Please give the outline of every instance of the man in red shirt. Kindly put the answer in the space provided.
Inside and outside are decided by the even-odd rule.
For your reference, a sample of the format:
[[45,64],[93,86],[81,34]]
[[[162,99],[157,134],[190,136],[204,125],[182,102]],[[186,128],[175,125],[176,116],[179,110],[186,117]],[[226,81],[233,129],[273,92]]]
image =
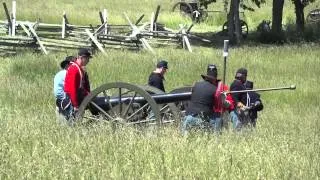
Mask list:
[[73,61],[69,67],[68,67],[66,75],[65,80],[64,90],[66,94],[71,100],[71,101],[73,108],[74,113],[77,112],[80,105],[83,100],[90,92],[90,85],[88,77],[85,71],[85,67],[89,62],[90,58],[92,58],[91,54],[88,49],[81,48],[78,52],[78,55],[74,62]]

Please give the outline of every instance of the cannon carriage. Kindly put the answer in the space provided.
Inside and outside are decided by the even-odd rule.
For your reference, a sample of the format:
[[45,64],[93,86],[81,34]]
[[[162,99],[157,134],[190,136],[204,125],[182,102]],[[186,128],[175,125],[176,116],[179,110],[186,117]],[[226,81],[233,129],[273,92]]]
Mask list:
[[[165,93],[158,89],[150,86],[139,86],[123,82],[115,82],[102,85],[91,92],[82,102],[76,117],[77,122],[98,121],[105,121],[125,125],[136,125],[144,127],[153,126],[158,126],[170,123],[179,124],[190,99],[191,99],[191,86],[181,87],[173,90],[169,93]],[[224,92],[225,93],[237,93],[255,91],[268,91],[289,89],[293,91],[296,87],[293,85],[289,87],[273,88]]]
[[79,108],[77,115],[77,120],[81,122],[92,121],[108,121],[126,125],[139,125],[143,126],[154,125],[158,125],[170,123],[179,123],[185,106],[181,109],[182,102],[189,101],[192,92],[185,89],[172,92],[167,94],[156,88],[149,86],[139,86],[122,82],[115,82],[102,85],[94,90],[84,99]]

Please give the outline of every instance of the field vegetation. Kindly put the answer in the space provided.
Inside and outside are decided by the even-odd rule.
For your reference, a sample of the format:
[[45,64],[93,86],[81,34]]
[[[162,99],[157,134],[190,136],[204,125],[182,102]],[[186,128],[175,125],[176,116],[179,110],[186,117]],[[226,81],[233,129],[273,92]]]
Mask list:
[[[229,130],[224,131],[220,137],[212,134],[201,133],[186,137],[181,137],[178,127],[168,126],[156,132],[138,133],[130,128],[120,129],[113,134],[108,124],[100,124],[90,127],[81,126],[73,128],[62,126],[56,122],[53,92],[53,76],[59,69],[59,62],[66,56],[77,53],[72,51],[65,53],[52,53],[46,56],[41,54],[31,53],[20,54],[16,56],[0,58],[0,179],[152,179],[320,179],[320,108],[319,104],[320,44],[316,42],[279,45],[264,45],[248,42],[240,47],[232,47],[228,58],[227,75],[227,82],[231,84],[235,71],[240,67],[245,67],[249,70],[248,79],[253,80],[256,88],[287,86],[293,84],[297,85],[296,91],[284,91],[266,92],[261,95],[266,109],[260,114],[256,130],[237,134]],[[165,84],[167,91],[186,85],[190,85],[201,79],[200,74],[205,72],[208,63],[217,64],[221,78],[223,64],[222,47],[214,47],[194,47],[193,53],[174,48],[156,48],[156,56],[144,51],[135,52],[116,50],[107,50],[107,55],[96,54],[87,67],[93,89],[107,82],[122,81],[137,84],[146,84],[147,78],[159,57],[170,61]],[[26,20],[33,21],[40,17],[42,22],[60,23],[62,11],[65,10],[73,24],[99,24],[98,10],[108,8],[111,23],[126,23],[121,13],[125,11],[133,18],[139,17],[141,13],[150,14],[158,4],[163,5],[159,21],[177,29],[179,23],[190,23],[188,19],[170,15],[170,9],[174,1],[145,0],[139,1],[106,1],[101,0],[89,1],[56,0],[52,1],[34,0],[19,0],[18,5],[18,20]],[[269,1],[254,13],[245,13],[251,32],[262,19],[271,18],[271,3]],[[195,25],[195,31],[214,31],[220,29],[224,16],[218,17],[214,13],[207,23]],[[292,23],[294,19],[294,9],[290,1],[286,1],[284,18],[286,23]],[[209,6],[223,11],[223,4],[219,2]]]

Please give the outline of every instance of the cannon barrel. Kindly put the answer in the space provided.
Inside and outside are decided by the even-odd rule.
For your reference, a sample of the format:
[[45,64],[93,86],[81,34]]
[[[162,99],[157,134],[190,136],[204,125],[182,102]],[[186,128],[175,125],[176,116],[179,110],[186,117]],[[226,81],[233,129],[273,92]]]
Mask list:
[[[177,93],[159,94],[152,94],[151,96],[156,102],[158,104],[172,103],[182,101],[190,100],[191,96],[191,92],[185,92],[181,93]],[[119,97],[96,97],[94,101],[97,104],[103,109],[105,110],[109,110],[111,104],[112,107],[118,105],[120,101]],[[142,104],[147,102],[144,97],[139,96],[135,97],[128,96],[125,96],[121,97],[121,102],[125,104],[129,104],[131,100],[136,103],[140,103]]]
[[271,88],[269,88],[256,89],[246,90],[234,91],[222,92],[224,93],[231,94],[236,93],[251,92],[266,91],[282,90],[295,90],[296,88],[296,86],[294,85],[292,85],[288,87]]

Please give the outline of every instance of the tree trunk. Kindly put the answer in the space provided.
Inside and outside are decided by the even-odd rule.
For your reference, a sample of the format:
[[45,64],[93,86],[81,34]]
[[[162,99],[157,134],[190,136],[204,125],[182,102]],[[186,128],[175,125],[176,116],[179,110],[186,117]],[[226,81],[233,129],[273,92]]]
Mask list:
[[283,12],[284,0],[273,0],[272,15],[272,32],[277,33],[281,33],[282,31],[282,22]]
[[240,44],[242,36],[241,31],[239,15],[239,7],[240,1],[238,0],[231,0],[230,6],[230,10],[228,16],[228,33],[229,39],[232,45],[233,44]]
[[242,40],[242,30],[240,21],[239,10],[240,1],[238,0],[234,0],[236,1],[234,5],[234,18],[235,30],[236,44],[240,44]]
[[295,0],[294,3],[295,7],[296,19],[296,28],[298,33],[302,33],[304,30],[305,21],[304,18],[304,6],[301,2],[301,0]]

